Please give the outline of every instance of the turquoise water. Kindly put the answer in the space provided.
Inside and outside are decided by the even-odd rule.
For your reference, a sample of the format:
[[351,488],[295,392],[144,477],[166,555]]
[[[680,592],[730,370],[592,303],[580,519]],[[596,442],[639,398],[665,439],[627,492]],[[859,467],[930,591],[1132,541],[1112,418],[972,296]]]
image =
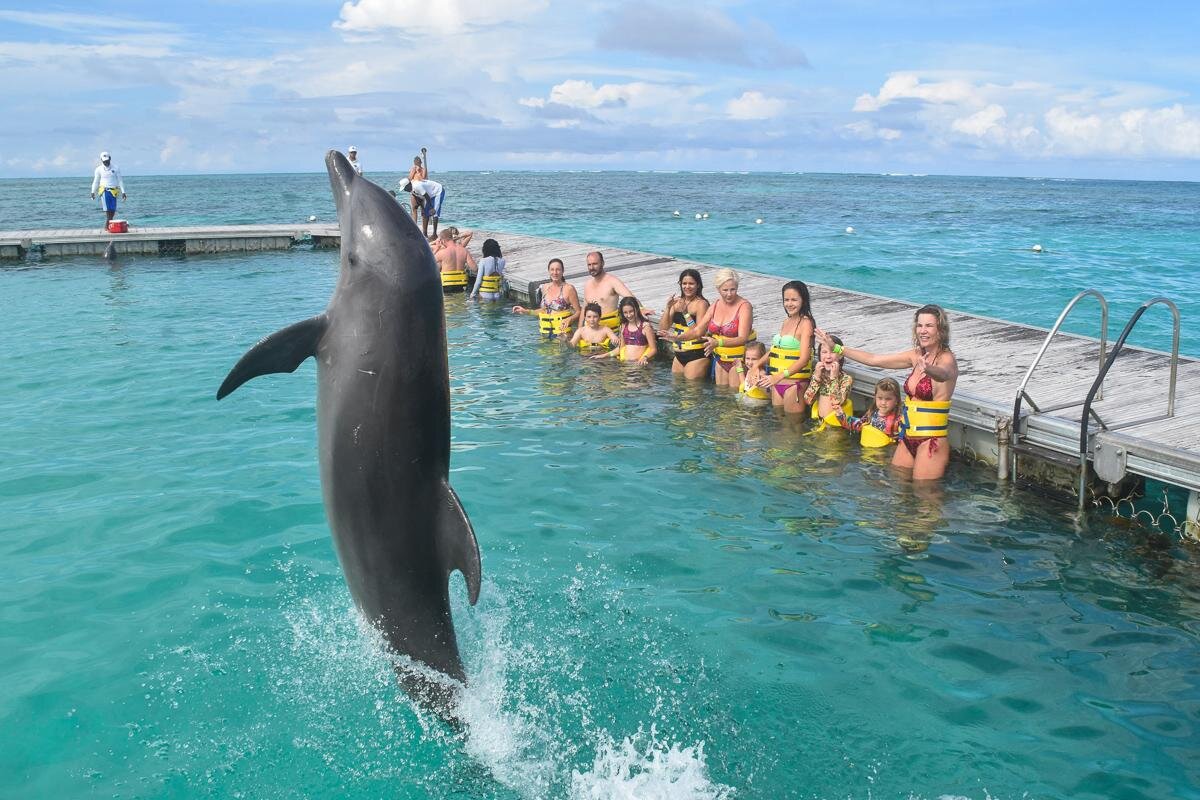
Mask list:
[[[644,250],[850,288],[1048,327],[1073,295],[1084,288],[1099,288],[1112,302],[1112,340],[1139,304],[1158,294],[1173,299],[1183,310],[1182,351],[1200,357],[1200,328],[1192,308],[1199,307],[1200,183],[869,175],[521,172],[434,174],[447,185],[446,218],[459,224]],[[126,182],[132,197],[120,213],[136,225],[301,222],[313,214],[328,222],[335,217],[324,173],[311,175],[132,177]],[[88,179],[0,180],[0,229],[99,225],[101,215],[87,197]],[[1157,349],[1170,350],[1171,325],[1168,310],[1157,307],[1144,317],[1131,341]],[[1067,329],[1095,336],[1099,322],[1095,307],[1085,304],[1068,323]],[[385,186],[395,186],[396,173],[367,173]],[[697,211],[711,214],[705,222],[694,221]]]
[[460,578],[452,579],[456,622],[471,681],[463,740],[419,716],[396,687],[387,659],[353,614],[323,516],[316,462],[314,366],[255,380],[219,404],[213,394],[230,366],[259,337],[323,308],[336,276],[336,253],[303,251],[189,259],[139,258],[111,268],[92,258],[2,266],[0,290],[6,301],[0,484],[0,725],[0,797],[685,798],[1200,798],[1200,565],[1195,551],[1097,514],[1076,524],[1070,505],[994,483],[989,470],[958,460],[941,489],[918,493],[837,433],[814,436],[737,405],[714,387],[676,384],[662,364],[646,372],[586,361],[552,343],[538,343],[531,320],[449,301],[448,312],[454,415],[452,479],[479,533],[485,580],[479,606],[467,607]]

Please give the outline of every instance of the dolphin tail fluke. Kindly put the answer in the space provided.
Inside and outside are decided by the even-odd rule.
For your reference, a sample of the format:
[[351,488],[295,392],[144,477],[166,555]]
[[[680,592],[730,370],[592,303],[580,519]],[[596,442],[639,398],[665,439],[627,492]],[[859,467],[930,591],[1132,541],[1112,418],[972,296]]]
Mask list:
[[265,374],[294,372],[301,363],[310,356],[315,356],[318,344],[326,329],[326,317],[322,314],[284,328],[263,339],[243,355],[227,376],[217,392],[217,400],[222,399],[248,380]]
[[447,575],[455,570],[461,571],[466,580],[469,594],[469,602],[473,605],[477,602],[480,591],[481,575],[481,564],[478,546],[474,531],[457,495],[447,482],[442,482],[443,493],[442,512],[439,516],[438,543]]

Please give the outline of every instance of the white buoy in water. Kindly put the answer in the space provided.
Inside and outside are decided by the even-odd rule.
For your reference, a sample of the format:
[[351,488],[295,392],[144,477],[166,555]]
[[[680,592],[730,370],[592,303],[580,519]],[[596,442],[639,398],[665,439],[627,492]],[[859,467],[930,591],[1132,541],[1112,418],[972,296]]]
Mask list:
[[313,222],[317,221],[317,217],[314,215],[310,215],[308,218],[308,222]]
[[702,216],[703,219],[707,219],[709,218],[709,214],[706,212],[704,212]]
[[697,220],[701,220],[702,218],[702,214],[700,213],[696,213],[695,215],[695,219]]
[[756,218],[755,223],[756,224],[763,224],[763,219],[761,218]]
[[1040,244],[1034,244],[1032,248],[1032,251],[1036,253],[1040,253],[1044,250]]
[[672,215],[672,216],[677,218],[681,216],[681,212],[679,210],[675,210]]
[[855,229],[851,226],[849,226],[845,228],[845,233],[847,234],[851,234],[855,233]]

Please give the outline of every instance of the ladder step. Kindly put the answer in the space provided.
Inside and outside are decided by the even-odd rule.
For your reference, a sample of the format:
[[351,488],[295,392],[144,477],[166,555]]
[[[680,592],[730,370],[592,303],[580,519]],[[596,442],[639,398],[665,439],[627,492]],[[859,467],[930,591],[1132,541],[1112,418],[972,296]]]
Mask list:
[[1067,454],[1038,445],[1027,442],[1019,442],[1011,447],[1012,452],[1022,455],[1030,455],[1045,461],[1074,469],[1079,469],[1079,460],[1077,455]]

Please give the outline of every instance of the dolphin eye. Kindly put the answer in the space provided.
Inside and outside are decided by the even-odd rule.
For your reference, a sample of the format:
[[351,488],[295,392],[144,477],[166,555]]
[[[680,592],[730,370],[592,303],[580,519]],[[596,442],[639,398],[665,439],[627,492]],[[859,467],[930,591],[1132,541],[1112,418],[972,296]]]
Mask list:
[[358,260],[357,256],[353,252],[347,255],[347,261],[348,265],[352,267],[357,266]]

